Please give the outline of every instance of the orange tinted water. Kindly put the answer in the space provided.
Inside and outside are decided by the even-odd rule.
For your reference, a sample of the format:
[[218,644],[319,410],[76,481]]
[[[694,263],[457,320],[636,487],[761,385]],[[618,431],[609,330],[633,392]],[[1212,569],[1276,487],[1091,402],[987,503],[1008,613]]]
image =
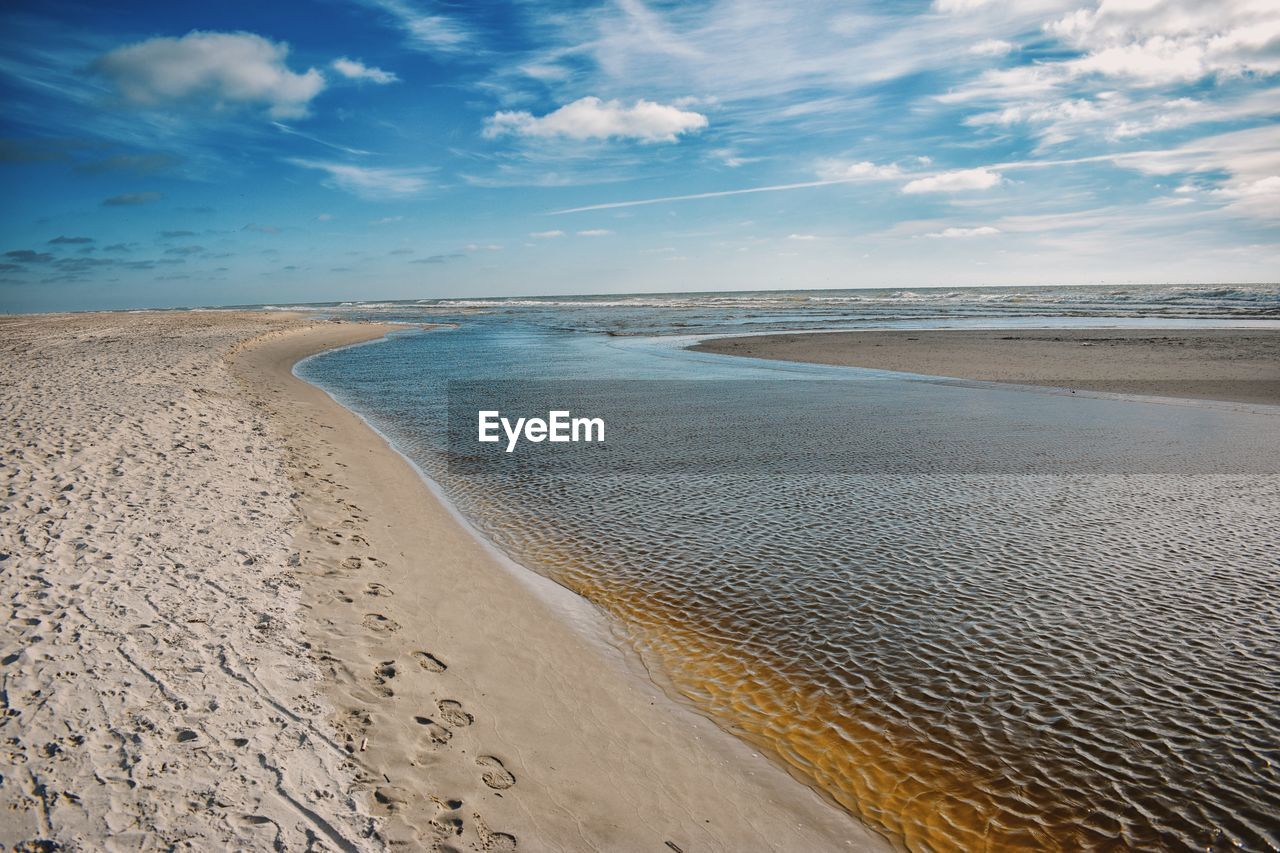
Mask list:
[[[629,554],[624,529],[612,530],[607,513],[592,518],[590,546],[574,537],[585,528],[555,513],[526,514],[490,505],[503,519],[487,526],[517,556],[617,616],[648,663],[667,674],[675,688],[734,732],[768,750],[870,825],[913,850],[1168,848],[1263,844],[1274,835],[1274,769],[1265,756],[1275,734],[1270,697],[1260,682],[1252,697],[1203,681],[1211,672],[1184,671],[1171,639],[1185,620],[1191,649],[1207,640],[1191,623],[1209,618],[1208,603],[1187,595],[1170,608],[1156,635],[1127,649],[1132,660],[1114,669],[1113,650],[1091,643],[1086,620],[1066,631],[1049,623],[1097,608],[1108,595],[1052,579],[1039,594],[992,609],[982,582],[955,577],[951,595],[913,601],[911,613],[894,612],[899,603],[862,589],[855,607],[871,619],[847,619],[849,596],[830,589],[758,588],[744,597],[726,582],[711,592],[693,590],[676,575],[646,572],[634,553],[658,554],[648,545]],[[1280,495],[1275,483],[1249,478],[1196,478],[1193,488],[1150,478],[1115,477],[1105,482],[1000,484],[1030,508],[1022,522],[1066,489],[1094,504],[1072,520],[1079,529],[1049,554],[1037,548],[1055,541],[1034,528],[975,542],[950,560],[957,569],[983,545],[1024,571],[1079,578],[1099,559],[1141,586],[1142,575],[1208,556],[1244,573],[1229,583],[1235,606],[1259,607],[1263,550],[1230,552],[1211,542],[1214,525],[1237,531],[1263,546],[1269,508]],[[766,612],[806,607],[813,622],[829,622],[830,648],[795,657],[785,651],[811,642],[786,636],[784,624],[744,614],[734,605],[761,604],[760,596],[771,596]],[[998,623],[973,625],[977,651],[957,656],[928,626],[932,610],[999,613]],[[1115,525],[1131,501],[1161,496],[1144,535]],[[839,555],[876,588],[896,569],[865,553]],[[1235,780],[1216,778],[1213,791],[1197,790],[1197,778],[1244,758]],[[878,649],[861,658],[858,650],[885,630],[895,633],[895,661]],[[931,548],[898,543],[928,572]],[[940,504],[949,488],[937,482],[915,496]],[[1129,678],[1126,683],[1098,679],[1098,667]],[[678,549],[683,534],[669,530],[668,547]],[[1217,571],[1201,580],[1221,582],[1230,572]],[[950,488],[984,488],[971,480]],[[1246,634],[1263,625],[1235,625]]]

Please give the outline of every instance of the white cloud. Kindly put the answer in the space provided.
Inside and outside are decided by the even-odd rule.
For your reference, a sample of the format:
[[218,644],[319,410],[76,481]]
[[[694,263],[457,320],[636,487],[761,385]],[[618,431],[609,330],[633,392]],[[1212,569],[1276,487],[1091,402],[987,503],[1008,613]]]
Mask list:
[[[560,4],[533,4],[540,27],[540,48],[498,73],[503,89],[527,81],[526,68],[553,65],[569,74],[577,93],[586,85],[598,85],[607,92],[627,91],[641,81],[656,94],[694,90],[731,105],[772,100],[780,108],[737,111],[735,121],[754,125],[828,126],[836,113],[855,120],[876,105],[858,89],[931,68],[952,72],[956,55],[978,41],[1026,34],[1070,0],[940,0],[938,12],[976,11],[972,14],[905,14],[881,4],[851,4],[846,0],[814,0],[796,5],[761,0],[716,0],[704,3],[660,3],[649,0],[618,0],[607,3],[579,4],[572,10]],[[791,122],[780,114],[807,99],[823,102],[823,108]]]
[[1280,221],[1280,126],[1272,125],[1197,139],[1176,148],[1119,155],[1114,159],[1117,165],[1157,176],[1198,175],[1207,189],[1206,196],[1211,200],[1223,202],[1222,209],[1231,214],[1273,222]]
[[393,73],[374,67],[364,65],[361,61],[342,57],[331,62],[331,67],[342,76],[348,79],[371,82],[382,85],[398,82],[399,78]]
[[924,235],[931,238],[967,238],[989,236],[993,236],[1001,233],[999,229],[991,226],[980,226],[976,227],[948,227],[940,231]]
[[1202,46],[1179,40],[1156,37],[1145,41],[1107,47],[1062,65],[1071,77],[1092,74],[1115,78],[1125,78],[1139,85],[1153,86],[1167,83],[1192,82],[1206,76],[1210,69],[1206,65]]
[[860,179],[872,180],[893,179],[902,176],[901,170],[896,164],[878,165],[869,161],[864,161],[851,163],[835,160],[824,160],[818,164],[818,174],[826,180],[839,181],[852,181]]
[[[1269,118],[1277,114],[1280,95],[1273,78],[1280,73],[1280,4],[1266,0],[1217,0],[1213,3],[1179,0],[1104,0],[1057,16],[1042,27],[1062,56],[1012,68],[994,69],[937,97],[943,103],[987,102],[997,107],[968,119],[970,126],[1002,126],[1025,123],[1039,136],[1043,147],[1096,136],[1118,139],[1207,122]],[[1212,81],[1215,86],[1188,97],[1187,86]]]
[[182,101],[211,101],[218,108],[246,105],[264,105],[272,117],[280,118],[306,115],[308,104],[325,86],[323,75],[314,68],[298,74],[286,67],[289,46],[246,32],[228,33],[194,31],[180,38],[155,38],[113,50],[95,61],[93,68],[107,77],[127,100],[140,105],[151,106]]
[[1002,56],[1008,54],[1015,48],[1011,42],[999,39],[987,39],[970,46],[967,51],[970,54],[981,56]]
[[576,232],[579,237],[591,237],[608,236],[614,234],[613,230],[603,229],[589,229]]
[[557,229],[556,230],[552,230],[537,232],[531,232],[529,236],[536,239],[546,239],[557,238],[565,236],[565,232]]
[[1272,175],[1256,180],[1235,180],[1218,189],[1211,191],[1211,194],[1228,202],[1224,209],[1231,213],[1240,214],[1274,222],[1280,219],[1280,175]]
[[957,192],[988,189],[997,185],[1002,181],[1001,175],[986,168],[975,168],[945,172],[911,181],[903,187],[902,192],[909,194],[944,192]]
[[300,158],[289,158],[285,161],[294,165],[327,173],[329,185],[364,198],[382,198],[410,196],[420,193],[428,187],[427,181],[415,171],[378,168],[369,168],[346,164]]
[[504,246],[496,244],[481,244],[471,243],[464,246],[464,250],[468,252],[487,251],[502,251]]
[[977,10],[992,4],[995,0],[935,0],[932,7],[937,12],[945,14],[960,14]]
[[372,220],[369,224],[377,226],[391,224],[402,221],[405,217],[397,215],[398,216],[389,216],[380,218],[376,220]]
[[1121,140],[1201,124],[1243,121],[1280,114],[1280,89],[1266,89],[1261,91],[1216,99],[1142,97],[1135,99],[1124,93],[1113,91],[1104,92],[1095,97],[1042,101],[1030,100],[998,110],[978,113],[965,120],[968,126],[1005,128],[1025,124],[1039,137],[1043,145],[1053,145],[1084,136]]
[[320,213],[316,218],[316,220],[322,222],[326,222],[330,221],[334,218],[332,214],[328,213]]
[[[1080,55],[1067,60],[988,74],[977,83],[960,87],[944,100],[991,100],[1003,108],[971,117],[969,124],[1006,127],[1025,122],[1045,147],[1083,138],[1121,140],[1202,124],[1268,120],[1280,113],[1280,91],[1273,78],[1280,70],[1280,4],[1250,0],[1223,0],[1209,5],[1184,0],[1165,0],[1159,3],[1104,2],[1058,17],[1044,29]],[[1186,84],[1213,78],[1215,85],[1188,98]]]
[[393,24],[404,31],[410,47],[427,53],[452,53],[463,49],[473,39],[470,31],[456,19],[447,16],[420,12],[410,3],[403,0],[365,0],[366,4],[386,13]]
[[699,113],[641,99],[629,107],[617,100],[604,101],[596,97],[584,97],[539,118],[526,111],[499,111],[485,121],[484,135],[489,139],[509,134],[538,138],[560,137],[578,140],[619,138],[650,142],[675,142],[680,135],[705,128],[708,124],[707,118]]
[[541,64],[534,63],[518,67],[519,72],[539,81],[548,82],[558,81],[566,79],[570,76],[569,69],[553,64]]
[[818,239],[817,235],[793,233],[787,236],[787,240],[800,241],[814,241]]
[[1092,9],[1079,9],[1048,24],[1045,30],[1087,55],[1060,64],[1070,75],[1091,74],[1128,78],[1141,85],[1188,82],[1208,76],[1231,77],[1280,73],[1280,5],[1262,0],[1219,0],[1211,4],[1186,0],[1166,0],[1160,3],[1104,0]]
[[751,163],[758,162],[764,158],[758,157],[745,157],[739,154],[735,149],[729,148],[718,148],[708,152],[709,156],[718,160],[724,165],[729,168],[737,168]]

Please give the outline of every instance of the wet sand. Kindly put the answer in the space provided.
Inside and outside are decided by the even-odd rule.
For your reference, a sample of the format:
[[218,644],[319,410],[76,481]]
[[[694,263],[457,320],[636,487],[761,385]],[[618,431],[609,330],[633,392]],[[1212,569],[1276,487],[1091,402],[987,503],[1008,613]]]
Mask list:
[[408,464],[359,418],[290,373],[299,357],[383,336],[388,327],[315,322],[291,315],[242,312],[166,312],[0,318],[5,501],[0,507],[0,581],[11,605],[2,636],[5,770],[0,788],[0,845],[44,840],[93,849],[110,837],[128,846],[355,849],[594,850],[859,850],[885,847],[878,837],[750,747],[665,695],[608,636],[608,625],[567,591],[503,563],[440,503]]
[[712,339],[691,347],[698,351],[780,360],[861,367],[947,377],[1103,392],[1280,405],[1280,330],[1252,329],[1058,329],[1052,330],[866,331],[768,335]]

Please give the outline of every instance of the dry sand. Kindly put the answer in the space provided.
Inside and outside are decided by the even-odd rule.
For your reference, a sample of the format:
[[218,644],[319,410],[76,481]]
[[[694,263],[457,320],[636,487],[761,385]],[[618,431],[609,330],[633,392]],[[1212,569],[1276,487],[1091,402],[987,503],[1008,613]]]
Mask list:
[[663,694],[607,636],[603,620],[565,590],[500,562],[431,494],[413,469],[357,417],[290,373],[291,364],[310,352],[381,336],[386,329],[258,313],[172,312],[0,319],[5,497],[0,509],[0,581],[11,607],[2,636],[4,778],[0,782],[0,846],[44,838],[87,849],[168,847],[278,849],[603,850],[851,850],[884,848],[879,838],[745,744]]
[[711,339],[690,348],[699,351],[780,360],[863,367],[938,376],[1104,392],[1280,405],[1280,329],[1056,329],[1052,330],[864,331],[767,335]]
[[289,563],[296,516],[283,452],[220,362],[219,353],[288,319],[167,313],[0,319],[3,468],[5,495],[0,510],[0,583],[9,608],[3,627],[3,783],[0,787],[0,844],[13,850],[20,841],[50,840],[78,849],[159,849],[187,843],[200,847],[302,847],[309,834],[328,846],[368,843],[376,826],[354,790],[356,768],[327,722],[320,673],[302,643],[302,593]]

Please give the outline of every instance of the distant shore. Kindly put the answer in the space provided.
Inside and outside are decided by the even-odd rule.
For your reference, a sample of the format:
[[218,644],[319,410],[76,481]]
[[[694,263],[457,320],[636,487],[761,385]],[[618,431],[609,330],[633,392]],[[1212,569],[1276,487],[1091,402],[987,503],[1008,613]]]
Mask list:
[[861,367],[947,377],[1093,391],[1275,405],[1280,404],[1280,329],[1098,329],[912,330],[869,330],[715,338],[690,347],[697,351],[769,359]]
[[281,312],[148,312],[2,318],[6,480],[12,500],[0,507],[0,583],[14,613],[4,629],[7,764],[0,796],[0,847],[49,842],[96,849],[109,838],[133,846],[266,848],[543,850],[878,850],[888,843],[753,748],[664,694],[619,648],[606,642],[603,619],[564,589],[498,558],[437,499],[409,463],[356,415],[291,373],[297,360],[327,349],[377,339],[397,327],[325,322]]

